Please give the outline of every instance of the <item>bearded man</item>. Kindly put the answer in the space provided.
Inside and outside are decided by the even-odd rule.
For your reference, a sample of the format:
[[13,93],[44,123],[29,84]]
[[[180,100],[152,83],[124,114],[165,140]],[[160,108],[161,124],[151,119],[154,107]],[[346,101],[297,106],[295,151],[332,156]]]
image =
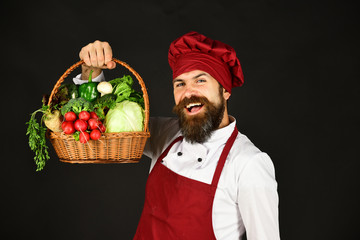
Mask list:
[[[196,32],[189,32],[172,42],[169,49],[168,60],[173,72],[173,84],[175,104],[173,111],[179,118],[151,118],[149,126],[151,135],[143,153],[152,159],[149,176],[147,181],[144,207],[134,239],[181,240],[240,239],[246,234],[248,240],[273,240],[280,239],[278,220],[278,202],[277,185],[273,163],[268,155],[260,150],[244,135],[237,130],[236,119],[228,114],[227,102],[231,95],[231,88],[243,85],[244,79],[241,66],[233,48],[226,44],[209,38]],[[94,69],[95,81],[105,80],[101,68],[113,69],[116,63],[112,62],[112,51],[110,45],[106,42],[95,41],[82,48],[79,56],[85,63],[82,68],[82,74],[73,80],[79,84],[88,78],[89,69]]]

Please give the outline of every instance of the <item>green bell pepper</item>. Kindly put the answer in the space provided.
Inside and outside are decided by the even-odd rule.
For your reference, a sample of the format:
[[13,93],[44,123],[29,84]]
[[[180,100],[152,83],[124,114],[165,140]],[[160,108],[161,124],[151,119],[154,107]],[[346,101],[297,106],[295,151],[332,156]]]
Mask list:
[[93,70],[91,70],[89,75],[89,79],[87,83],[81,84],[78,89],[79,93],[79,97],[81,97],[91,102],[98,98],[100,95],[100,94],[97,89],[98,82],[92,82],[92,74]]

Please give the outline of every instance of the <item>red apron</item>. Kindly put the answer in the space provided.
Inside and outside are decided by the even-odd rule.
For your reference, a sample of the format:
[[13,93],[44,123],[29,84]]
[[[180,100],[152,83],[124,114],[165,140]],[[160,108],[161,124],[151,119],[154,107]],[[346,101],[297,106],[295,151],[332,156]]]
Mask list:
[[173,144],[182,139],[182,136],[175,139],[159,157],[148,178],[146,186],[146,196],[143,210],[134,240],[171,240],[175,239],[184,240],[207,240],[216,239],[214,233],[212,223],[212,210],[213,202],[219,179],[228,154],[234,142],[238,132],[236,126],[223,150],[216,168],[211,185],[182,176],[172,171],[161,163],[163,158],[167,155]]

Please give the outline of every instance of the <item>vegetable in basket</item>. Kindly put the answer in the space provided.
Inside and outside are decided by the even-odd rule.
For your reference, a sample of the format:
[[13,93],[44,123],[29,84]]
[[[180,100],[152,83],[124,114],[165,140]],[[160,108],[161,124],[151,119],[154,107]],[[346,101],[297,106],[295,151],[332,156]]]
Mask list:
[[[48,147],[46,144],[46,135],[47,128],[54,132],[61,132],[63,131],[61,126],[63,121],[63,117],[60,113],[60,109],[64,105],[66,105],[71,97],[69,94],[70,93],[71,85],[66,85],[59,88],[58,92],[54,95],[52,101],[50,105],[48,105],[48,95],[44,95],[42,101],[42,108],[37,110],[32,113],[30,119],[25,125],[28,125],[26,135],[28,135],[29,145],[30,149],[35,153],[34,160],[37,166],[36,171],[41,171],[44,167],[48,159],[49,161]],[[39,123],[36,117],[38,113],[42,113],[41,119]]]
[[65,88],[66,90],[67,88],[67,99],[68,97],[67,101],[68,100],[75,98],[78,98],[79,96],[78,90],[78,86],[76,84],[72,84],[68,83],[66,84],[64,84],[59,87],[59,91],[60,91]]
[[138,103],[126,100],[119,103],[117,103],[115,107],[109,110],[106,116],[104,123],[106,127],[106,133],[117,132],[141,131],[143,131],[144,125],[144,111],[142,107]]
[[97,89],[101,95],[102,96],[106,95],[107,94],[111,94],[113,92],[113,88],[111,84],[111,83],[104,81],[102,82],[101,82],[97,85]]
[[[48,159],[49,161],[48,147],[46,144],[46,138],[45,136],[47,129],[43,124],[44,123],[50,129],[56,132],[61,131],[61,127],[62,119],[60,115],[59,110],[55,110],[51,111],[50,107],[44,104],[43,104],[42,108],[37,110],[32,113],[30,119],[26,124],[28,125],[26,135],[30,136],[29,137],[29,147],[35,154],[34,160],[37,166],[36,171],[41,171],[44,167]],[[41,113],[43,114],[39,123],[36,118],[37,113]]]
[[63,119],[61,115],[59,110],[54,110],[51,112],[50,110],[46,110],[48,111],[43,112],[43,119],[45,126],[49,129],[54,132],[61,132],[62,130],[61,126],[62,120]]
[[[63,84],[65,85],[61,85],[56,93],[53,97],[51,103],[50,108],[53,109],[59,109],[69,101],[70,99],[79,97],[78,96],[78,90],[76,85],[74,84]],[[46,105],[49,99],[49,95],[44,95],[43,98],[43,103]]]
[[88,82],[81,85],[80,85],[78,89],[79,93],[79,97],[81,97],[91,102],[98,98],[100,94],[97,89],[98,82],[92,82],[92,74],[93,70],[91,70],[89,75],[89,79]]
[[117,96],[116,101],[118,103],[123,102],[121,101],[127,100],[139,103],[142,108],[144,108],[144,101],[143,97],[142,92],[138,92],[136,91],[132,88],[133,82],[133,81],[130,75],[125,75],[121,78],[117,78],[110,81],[108,82],[114,87],[113,94]]
[[73,112],[67,112],[65,115],[65,120],[62,124],[62,129],[64,134],[72,135],[75,140],[82,143],[86,143],[90,140],[99,140],[101,136],[105,131],[105,127],[98,117],[94,111],[90,113],[86,111],[82,111],[77,115]]
[[108,110],[114,108],[116,105],[116,100],[117,96],[113,94],[107,94],[103,96],[94,101],[94,110],[97,115],[101,120],[105,119],[105,116]]
[[125,75],[121,78],[116,78],[108,82],[102,82],[98,84],[98,89],[103,95],[99,98],[94,101],[94,108],[96,113],[100,119],[104,119],[109,109],[113,109],[116,105],[116,103],[119,103],[125,100],[128,100],[134,102],[139,103],[142,108],[144,108],[144,101],[142,93],[135,91],[132,87],[133,81],[130,75]]
[[81,97],[73,99],[70,99],[61,109],[61,114],[64,116],[66,113],[71,111],[78,115],[81,111],[89,111],[89,112],[93,111],[94,107],[92,103],[88,101]]

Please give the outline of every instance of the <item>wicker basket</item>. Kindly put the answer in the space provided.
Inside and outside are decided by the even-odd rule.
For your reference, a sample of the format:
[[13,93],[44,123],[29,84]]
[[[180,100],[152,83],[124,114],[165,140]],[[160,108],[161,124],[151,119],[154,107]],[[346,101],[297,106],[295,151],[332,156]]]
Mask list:
[[[72,135],[67,135],[62,132],[53,132],[49,130],[47,135],[54,148],[56,153],[61,161],[71,163],[136,163],[140,161],[145,145],[146,141],[150,136],[148,127],[149,117],[149,103],[147,91],[144,82],[138,73],[127,64],[117,59],[113,58],[113,61],[128,69],[137,79],[141,87],[143,93],[145,109],[144,126],[143,131],[137,132],[104,133],[99,140],[90,140],[84,144],[75,140]],[[73,70],[82,65],[85,61],[79,61],[68,69],[60,78],[55,85],[50,95],[48,105],[50,105],[53,97],[57,92],[62,83],[65,79]]]

